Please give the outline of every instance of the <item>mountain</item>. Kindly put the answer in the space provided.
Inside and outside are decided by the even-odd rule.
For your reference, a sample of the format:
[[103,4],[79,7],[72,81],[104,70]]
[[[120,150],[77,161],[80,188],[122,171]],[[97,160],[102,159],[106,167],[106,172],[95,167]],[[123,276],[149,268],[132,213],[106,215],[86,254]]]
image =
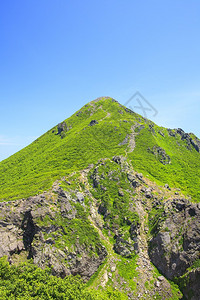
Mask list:
[[[38,299],[30,287],[43,278],[48,278],[49,285],[48,291],[44,292],[43,281],[40,288],[43,292],[39,299],[191,299],[200,299],[200,162],[200,140],[192,133],[186,133],[181,129],[169,129],[158,126],[108,97],[101,97],[87,104],[76,113],[47,132],[27,147],[0,163],[0,257],[6,256],[11,266],[7,265],[5,258],[0,259],[0,268],[2,299],[10,299],[18,291],[20,299],[24,299],[24,289],[18,290],[22,281],[17,281],[22,267],[26,276],[23,282],[33,282],[27,287],[29,299]],[[53,280],[50,273],[65,279],[55,283],[66,292],[55,296],[50,289]],[[30,280],[29,272],[47,272]],[[75,286],[73,297],[67,294],[70,284]],[[14,290],[8,279],[17,283]],[[68,279],[79,274],[82,279]],[[37,271],[34,265],[46,270]],[[83,294],[78,294],[81,288]]]

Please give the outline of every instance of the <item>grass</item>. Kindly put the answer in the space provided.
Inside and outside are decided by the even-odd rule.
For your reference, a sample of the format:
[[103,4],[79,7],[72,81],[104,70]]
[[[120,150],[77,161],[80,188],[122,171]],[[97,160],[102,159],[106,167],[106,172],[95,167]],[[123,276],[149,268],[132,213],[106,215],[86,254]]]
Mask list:
[[[199,154],[192,146],[189,150],[186,144],[177,133],[175,137],[169,136],[167,129],[154,125],[154,129],[155,133],[153,134],[147,126],[136,137],[136,147],[129,157],[132,160],[133,166],[137,171],[141,172],[145,175],[149,175],[149,179],[160,185],[167,183],[172,187],[180,188],[186,195],[188,194],[192,196],[194,201],[200,201],[200,193],[197,187],[200,183],[199,171],[200,163]],[[156,156],[147,150],[149,148],[151,149],[155,146],[160,147],[165,150],[166,154],[170,156],[171,160],[171,164],[163,165]],[[165,136],[160,135],[159,132],[161,129]]]
[[[131,234],[131,225],[140,225],[140,220],[135,208],[134,198],[136,194],[134,189],[127,177],[127,173],[120,164],[115,163],[112,158],[117,155],[123,155],[129,164],[129,171],[141,172],[151,180],[162,186],[168,183],[170,187],[179,188],[183,194],[192,196],[193,201],[200,202],[200,193],[199,189],[200,179],[200,154],[191,146],[190,148],[177,132],[174,136],[170,136],[167,129],[158,126],[125,108],[110,98],[87,104],[79,111],[66,120],[64,129],[59,135],[57,125],[34,142],[9,158],[0,163],[0,179],[1,201],[13,200],[38,194],[49,189],[55,181],[67,176],[69,183],[62,179],[61,187],[73,198],[77,191],[86,191],[86,184],[82,181],[80,171],[92,164],[88,177],[90,191],[97,202],[97,206],[101,205],[106,213],[102,213],[104,221],[103,233],[109,233],[110,242],[106,246],[108,253],[114,255],[113,246],[116,241],[115,232],[121,235],[124,240],[134,244]],[[69,219],[61,215],[58,206],[52,204],[51,210],[55,212],[55,217],[46,216],[37,220],[38,225],[45,227],[52,225],[58,226],[58,230],[50,234],[46,234],[45,238],[51,238],[55,240],[55,247],[61,250],[65,248],[72,250],[78,238],[80,245],[86,248],[89,255],[97,255],[102,242],[97,230],[88,219],[90,203],[93,199],[89,196],[84,199],[85,208],[79,203],[70,202],[76,212],[75,218]],[[117,264],[117,273],[128,285],[133,291],[137,288],[134,280],[137,276],[136,266],[137,256],[132,252],[131,259],[120,257]],[[164,218],[162,206],[159,210],[153,209],[149,212],[149,227],[151,235],[156,235]],[[93,291],[94,299],[128,299],[123,295],[107,286],[107,290],[101,292]],[[131,153],[128,144],[120,145],[123,140],[130,134],[132,125],[136,126],[135,133],[136,147]],[[162,161],[162,155],[155,155],[154,151],[149,150],[161,147],[170,158],[171,163],[164,165]],[[108,265],[107,259],[89,281],[88,286],[94,284],[102,270]],[[178,288],[172,282],[173,299],[177,299]],[[179,283],[181,287],[188,279],[184,276]],[[97,185],[93,186],[94,176],[98,176]],[[198,268],[200,264],[198,259],[192,268]],[[97,120],[97,124],[90,126],[91,120]],[[145,287],[151,286],[147,281]],[[139,129],[139,125],[143,125],[143,129]],[[153,130],[148,126],[153,124]],[[161,299],[158,294],[156,299]],[[183,243],[182,238],[179,243]],[[163,135],[158,132],[162,131]],[[192,135],[193,139],[197,138]]]
[[138,272],[136,271],[137,263],[137,254],[135,257],[130,260],[125,258],[121,258],[117,265],[118,272],[119,276],[125,280],[127,285],[131,288],[131,290],[135,291],[137,286],[135,278],[136,279],[138,276]]
[[[186,142],[181,140],[180,135],[176,134],[176,137],[169,136],[167,129],[154,125],[155,134],[150,130],[147,122],[140,116],[132,112],[127,111],[124,107],[110,98],[94,103],[90,103],[86,105],[78,112],[65,121],[68,129],[59,134],[56,126],[43,135],[31,144],[2,162],[0,162],[0,178],[1,200],[11,200],[26,197],[40,193],[45,190],[49,189],[54,181],[59,178],[86,167],[90,164],[95,163],[101,158],[111,158],[115,155],[123,155],[128,157],[131,161],[135,170],[149,175],[151,179],[162,185],[166,183],[174,187],[181,188],[187,194],[192,195],[194,201],[200,200],[200,193],[198,188],[200,183],[200,166],[199,153],[192,147],[188,150]],[[136,147],[132,153],[127,154],[128,144],[120,146],[119,145],[131,131],[131,126],[137,123],[146,126],[136,136]],[[151,148],[155,146],[162,147],[171,158],[171,164],[163,165],[156,156],[146,149]],[[91,120],[97,120],[98,124],[93,126],[89,126]],[[164,137],[159,134],[160,129],[164,133]]]

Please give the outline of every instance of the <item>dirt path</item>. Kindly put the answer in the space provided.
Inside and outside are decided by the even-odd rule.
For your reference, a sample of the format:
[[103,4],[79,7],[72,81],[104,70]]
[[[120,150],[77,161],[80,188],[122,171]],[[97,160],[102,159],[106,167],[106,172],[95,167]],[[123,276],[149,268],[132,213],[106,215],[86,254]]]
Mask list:
[[134,151],[136,145],[135,141],[135,137],[136,133],[135,132],[135,126],[131,126],[131,130],[132,132],[129,136],[129,142],[128,149],[129,147],[128,152],[129,153],[133,152],[133,149]]

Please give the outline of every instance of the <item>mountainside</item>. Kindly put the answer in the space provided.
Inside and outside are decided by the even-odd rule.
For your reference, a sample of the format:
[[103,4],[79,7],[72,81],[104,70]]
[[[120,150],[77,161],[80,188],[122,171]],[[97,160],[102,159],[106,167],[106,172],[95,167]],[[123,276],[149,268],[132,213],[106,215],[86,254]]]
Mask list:
[[[0,163],[0,257],[6,255],[9,262],[21,268],[18,262],[28,262],[31,258],[35,265],[42,268],[49,267],[51,274],[67,279],[71,275],[80,275],[84,283],[81,287],[85,294],[78,294],[78,287],[72,298],[65,292],[62,296],[49,298],[45,293],[39,298],[30,290],[28,299],[189,299],[200,299],[200,153],[200,140],[193,134],[186,133],[181,129],[169,129],[160,127],[123,106],[110,97],[103,97],[90,102],[69,118],[50,130],[27,147]],[[0,265],[1,284],[3,299],[10,299],[15,292],[7,285],[9,279],[4,279],[6,272],[12,272],[2,259]],[[26,297],[20,292],[18,300]]]

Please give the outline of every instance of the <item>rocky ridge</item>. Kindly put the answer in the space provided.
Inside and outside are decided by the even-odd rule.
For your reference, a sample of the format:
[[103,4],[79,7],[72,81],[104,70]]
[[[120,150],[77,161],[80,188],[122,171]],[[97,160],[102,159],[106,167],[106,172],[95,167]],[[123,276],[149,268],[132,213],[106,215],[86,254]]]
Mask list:
[[[172,297],[171,287],[167,279],[176,280],[185,274],[189,268],[198,260],[200,251],[199,245],[200,237],[200,205],[192,203],[175,190],[165,187],[159,187],[139,173],[135,172],[124,156],[115,156],[112,160],[102,159],[96,165],[92,165],[79,173],[74,173],[55,182],[50,191],[26,199],[1,203],[0,222],[1,241],[0,246],[0,256],[7,255],[10,263],[15,263],[24,258],[32,258],[35,264],[43,268],[48,265],[52,270],[52,274],[63,277],[72,274],[79,274],[86,282],[97,271],[100,265],[104,264],[97,286],[105,286],[109,282],[118,289],[126,292],[130,299],[137,299],[149,294],[149,299],[153,299],[154,295],[159,294],[165,299]],[[137,265],[134,280],[137,285],[134,289],[130,287],[130,283],[122,284],[127,281],[117,274],[117,266],[121,260],[120,256],[130,262],[133,257],[137,257]],[[94,234],[95,242],[92,246],[85,236],[80,236],[73,224],[82,217],[86,223],[85,229]],[[194,295],[199,295],[199,290],[196,285],[196,279],[199,275],[198,269],[192,269],[187,276]],[[110,191],[111,185],[117,190],[117,203],[112,207],[105,197]],[[124,208],[119,215],[115,216],[114,206],[119,204],[118,210],[122,202]],[[163,276],[157,275],[151,262],[156,266]],[[101,196],[96,198],[97,190],[101,192]],[[146,282],[153,282],[147,289]],[[109,240],[112,236],[114,243]],[[82,221],[78,226],[83,226]],[[105,235],[104,229],[109,234]]]

